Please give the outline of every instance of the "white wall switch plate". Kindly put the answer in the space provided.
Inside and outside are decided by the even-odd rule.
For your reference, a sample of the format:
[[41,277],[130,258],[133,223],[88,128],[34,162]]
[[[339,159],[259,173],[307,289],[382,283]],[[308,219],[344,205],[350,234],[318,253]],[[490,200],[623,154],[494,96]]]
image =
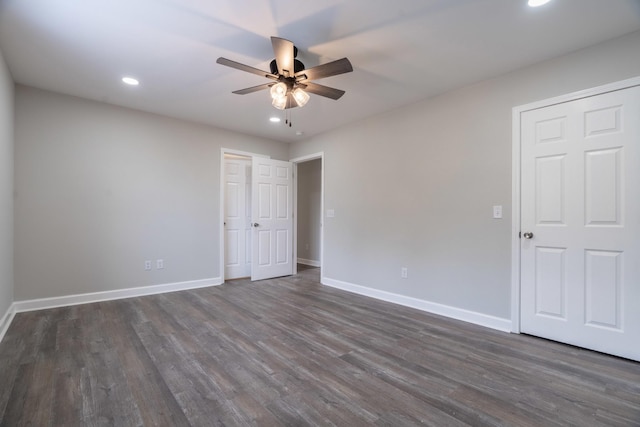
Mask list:
[[164,268],[164,264],[163,259],[158,259],[156,262],[156,268],[158,269],[162,269]]
[[406,279],[408,278],[408,269],[406,267],[402,267],[401,270],[401,278]]
[[502,205],[497,205],[493,206],[493,218],[496,219],[500,219],[503,217],[502,210]]
[[335,213],[334,209],[328,209],[326,212],[326,216],[330,218],[335,217]]

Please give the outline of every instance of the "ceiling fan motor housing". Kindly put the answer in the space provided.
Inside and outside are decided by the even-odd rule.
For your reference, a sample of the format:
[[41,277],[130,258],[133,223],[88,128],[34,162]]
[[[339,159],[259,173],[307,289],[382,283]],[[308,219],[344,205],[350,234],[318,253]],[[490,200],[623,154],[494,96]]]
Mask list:
[[[300,61],[296,59],[294,59],[294,72],[291,74],[294,74],[300,71],[303,71],[305,68],[304,64]],[[270,72],[273,74],[278,75],[278,69],[277,64],[275,59],[270,62]]]

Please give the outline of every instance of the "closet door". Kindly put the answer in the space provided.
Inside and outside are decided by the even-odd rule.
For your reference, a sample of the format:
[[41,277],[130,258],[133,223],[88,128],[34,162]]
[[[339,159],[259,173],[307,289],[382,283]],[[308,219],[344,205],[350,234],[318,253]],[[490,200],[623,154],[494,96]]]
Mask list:
[[253,250],[251,278],[255,280],[291,275],[293,271],[293,190],[292,163],[262,158],[253,158],[252,169],[252,218],[253,232],[252,236]]
[[640,157],[640,87],[633,87],[521,113],[521,168],[521,331],[550,339],[640,361]]
[[225,280],[251,276],[251,162],[247,160],[234,160],[225,160],[225,213],[224,217],[225,227]]

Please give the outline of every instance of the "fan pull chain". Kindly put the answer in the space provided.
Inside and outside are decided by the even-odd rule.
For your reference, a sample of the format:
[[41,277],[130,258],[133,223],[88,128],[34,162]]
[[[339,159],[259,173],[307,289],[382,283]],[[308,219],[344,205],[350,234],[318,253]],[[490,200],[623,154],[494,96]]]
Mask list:
[[292,127],[291,113],[290,109],[286,109],[285,112],[285,126],[287,125],[290,127]]

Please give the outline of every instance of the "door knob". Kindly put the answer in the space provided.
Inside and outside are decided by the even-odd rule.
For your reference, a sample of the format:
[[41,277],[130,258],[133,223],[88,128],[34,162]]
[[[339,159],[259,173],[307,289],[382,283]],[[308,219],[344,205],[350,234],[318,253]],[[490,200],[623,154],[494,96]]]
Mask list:
[[252,223],[253,227],[259,227],[259,223],[253,223],[253,225]]
[[533,233],[531,232],[526,232],[522,234],[525,239],[532,239],[533,237]]

